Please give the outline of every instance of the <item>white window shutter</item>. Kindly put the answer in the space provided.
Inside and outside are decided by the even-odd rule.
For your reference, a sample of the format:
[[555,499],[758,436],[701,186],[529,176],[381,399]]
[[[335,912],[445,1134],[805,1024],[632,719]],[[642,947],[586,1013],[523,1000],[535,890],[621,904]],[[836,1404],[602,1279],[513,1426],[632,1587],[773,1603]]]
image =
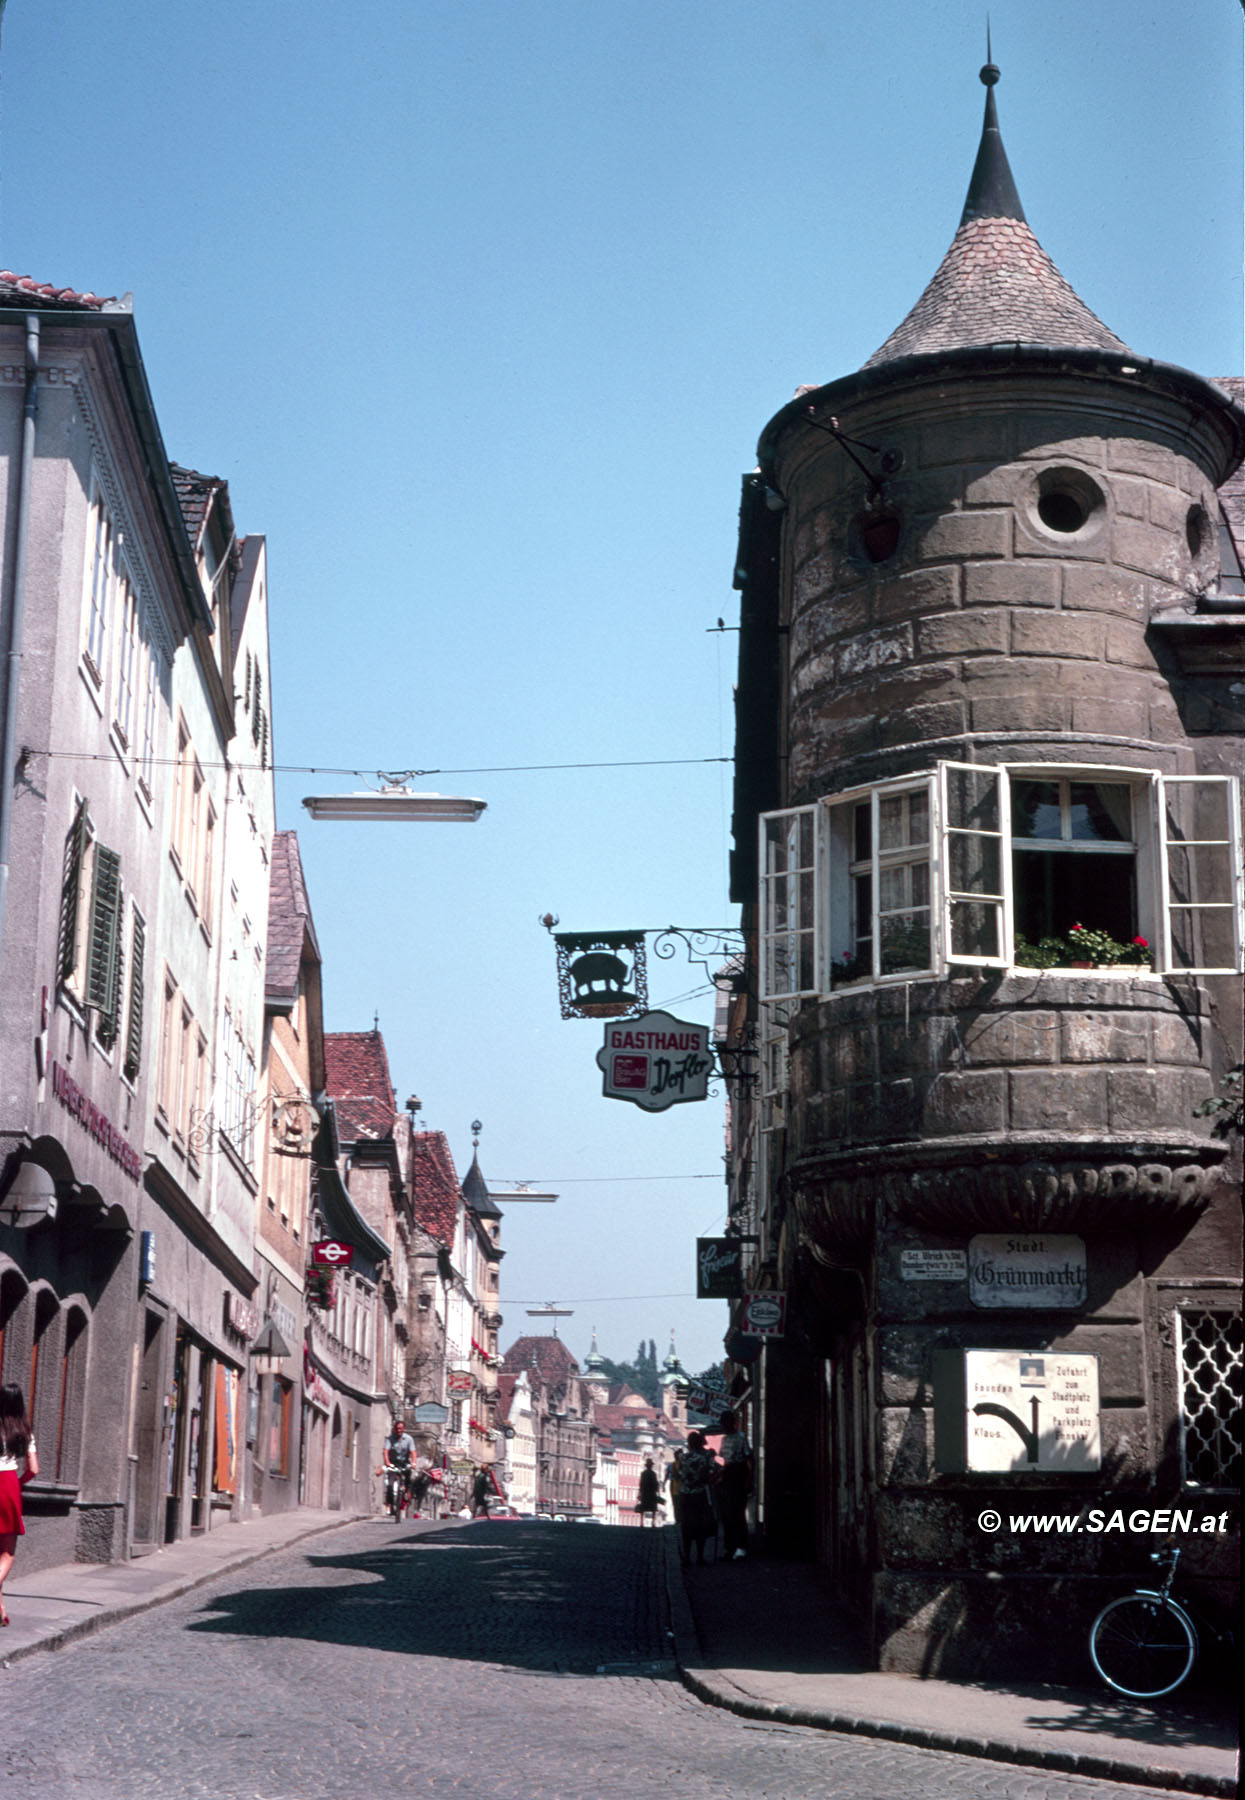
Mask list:
[[760,998],[764,1001],[797,999],[822,992],[823,931],[820,868],[820,807],[806,806],[761,815],[760,822]]

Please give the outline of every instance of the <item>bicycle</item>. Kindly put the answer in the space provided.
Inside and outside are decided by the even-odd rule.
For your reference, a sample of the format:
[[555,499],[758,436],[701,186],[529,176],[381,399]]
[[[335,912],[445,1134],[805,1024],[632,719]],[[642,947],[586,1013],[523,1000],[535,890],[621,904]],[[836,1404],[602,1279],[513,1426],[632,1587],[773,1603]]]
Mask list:
[[[1151,1553],[1150,1560],[1164,1571],[1159,1588],[1139,1588],[1108,1603],[1095,1618],[1089,1636],[1090,1655],[1097,1673],[1114,1690],[1132,1698],[1153,1699],[1171,1693],[1187,1679],[1199,1652],[1198,1626],[1185,1604],[1171,1596],[1180,1550],[1176,1545]],[[1217,1643],[1232,1645],[1232,1632],[1220,1632],[1203,1619],[1202,1626]]]
[[409,1502],[408,1473],[406,1469],[389,1464],[385,1469],[385,1508],[397,1522],[401,1522]]

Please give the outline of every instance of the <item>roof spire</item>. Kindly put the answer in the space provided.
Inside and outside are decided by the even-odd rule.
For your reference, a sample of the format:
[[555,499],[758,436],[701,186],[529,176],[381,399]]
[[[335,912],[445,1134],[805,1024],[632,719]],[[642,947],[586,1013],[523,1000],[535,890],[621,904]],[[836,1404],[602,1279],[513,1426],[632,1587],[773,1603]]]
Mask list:
[[987,89],[982,135],[960,223],[986,218],[1009,218],[1024,222],[1025,217],[1002,141],[993,91],[1002,74],[991,59],[989,25],[987,21],[987,62],[980,71],[980,79]]

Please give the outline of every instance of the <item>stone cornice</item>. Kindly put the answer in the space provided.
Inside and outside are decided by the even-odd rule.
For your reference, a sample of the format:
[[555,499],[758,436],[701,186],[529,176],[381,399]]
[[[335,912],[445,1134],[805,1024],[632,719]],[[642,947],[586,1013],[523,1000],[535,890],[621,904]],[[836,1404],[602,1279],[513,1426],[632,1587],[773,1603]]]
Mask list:
[[1010,1143],[1004,1147],[964,1141],[921,1146],[907,1151],[855,1152],[803,1160],[790,1169],[785,1180],[805,1238],[837,1259],[855,1263],[867,1252],[879,1203],[884,1198],[903,1222],[938,1234],[959,1235],[998,1230],[1103,1232],[1143,1226],[1190,1225],[1209,1202],[1214,1172],[1227,1153],[1225,1145],[1191,1138],[1186,1141],[1063,1143]]

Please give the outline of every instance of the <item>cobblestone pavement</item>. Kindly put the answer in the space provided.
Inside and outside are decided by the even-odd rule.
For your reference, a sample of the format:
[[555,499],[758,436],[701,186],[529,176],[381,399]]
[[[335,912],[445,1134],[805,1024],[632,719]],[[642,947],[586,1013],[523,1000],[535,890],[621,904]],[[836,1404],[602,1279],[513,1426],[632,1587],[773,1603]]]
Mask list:
[[278,1555],[68,1648],[0,1669],[0,1793],[38,1800],[381,1800],[388,1796],[464,1796],[472,1800],[930,1800],[1156,1800],[1157,1792],[801,1728],[751,1723],[699,1703],[675,1679],[668,1631],[659,1533],[508,1523],[422,1530],[380,1521],[355,1524]]

